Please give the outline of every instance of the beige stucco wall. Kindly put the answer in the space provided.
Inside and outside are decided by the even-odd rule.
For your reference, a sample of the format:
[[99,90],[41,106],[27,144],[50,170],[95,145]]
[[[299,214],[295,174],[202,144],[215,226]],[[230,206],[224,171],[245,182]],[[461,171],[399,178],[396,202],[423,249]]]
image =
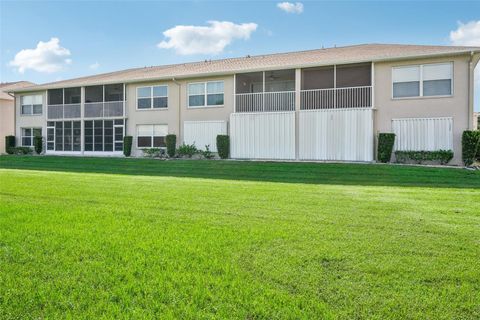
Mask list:
[[[230,113],[233,113],[234,85],[233,76],[226,76],[222,77],[195,78],[187,80],[147,82],[131,84],[126,85],[127,101],[126,107],[127,119],[127,127],[126,134],[134,137],[132,148],[132,154],[136,156],[143,155],[136,145],[136,135],[137,125],[152,124],[164,124],[168,125],[168,132],[177,135],[177,145],[183,143],[183,122],[195,120],[199,121],[214,120],[223,120],[228,122]],[[188,108],[188,102],[187,91],[188,83],[208,81],[217,81],[219,80],[224,81],[224,106],[201,108]],[[136,92],[138,87],[149,86],[154,86],[157,85],[168,85],[168,109],[146,110],[138,110],[136,105],[137,101]]]
[[[21,128],[42,128],[42,136],[46,138],[46,95],[44,90],[39,92],[26,92],[21,94],[17,94],[15,98],[15,129],[16,145],[19,146],[21,145]],[[21,115],[21,96],[26,95],[31,95],[33,94],[38,95],[42,95],[42,115]]]
[[12,100],[0,99],[0,154],[5,153],[5,136],[13,135],[15,130],[14,117],[14,101]]
[[[375,132],[392,132],[392,119],[399,118],[453,117],[453,144],[454,158],[451,163],[461,165],[461,138],[462,132],[468,128],[468,113],[469,108],[468,104],[469,70],[469,56],[458,56],[458,57],[427,59],[421,59],[405,61],[391,62],[375,63],[375,106],[376,110],[375,115]],[[453,62],[453,95],[450,97],[428,97],[392,99],[392,67],[408,65],[431,63],[438,63],[441,62]]]

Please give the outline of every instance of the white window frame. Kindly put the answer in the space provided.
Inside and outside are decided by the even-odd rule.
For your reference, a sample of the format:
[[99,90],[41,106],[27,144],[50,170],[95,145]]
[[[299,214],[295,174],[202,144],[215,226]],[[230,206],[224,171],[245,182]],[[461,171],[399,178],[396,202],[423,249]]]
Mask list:
[[[142,111],[149,110],[147,111],[156,110],[168,110],[169,108],[169,88],[167,84],[160,84],[162,85],[143,86],[137,87],[136,90],[136,110],[138,111]],[[139,108],[138,105],[138,100],[139,98],[138,93],[139,89],[143,89],[145,88],[149,88],[150,90],[150,96],[151,104],[150,108]],[[165,108],[154,108],[153,106],[153,102],[154,98],[167,98],[167,107]],[[153,88],[156,87],[166,87],[167,92],[165,96],[154,96],[153,93]],[[141,99],[147,99],[145,98],[147,97],[143,98]]]
[[[20,115],[23,116],[39,116],[43,115],[43,108],[44,110],[43,101],[43,95],[41,94],[33,94],[29,95],[24,95],[20,96]],[[32,103],[33,101],[33,97],[37,97],[40,96],[42,101],[41,106],[41,112],[39,113],[33,113],[34,108],[34,104],[23,104],[23,99],[26,97],[32,97]],[[31,113],[23,113],[23,106],[30,106],[31,108]]]
[[[166,135],[168,135],[168,124],[137,124],[136,129],[136,137],[135,142],[136,148],[141,150],[146,149],[153,148],[166,149],[166,147],[155,147],[153,146],[154,142],[154,137],[165,137],[166,139]],[[140,137],[139,132],[139,126],[152,126],[152,131],[150,136],[149,136],[151,139],[151,145],[148,147],[139,147],[138,144],[138,138]],[[154,135],[154,127],[156,126],[166,126],[167,128],[167,133],[165,136],[160,136]],[[141,135],[141,137],[149,137],[146,135]]]
[[[224,103],[220,105],[208,105],[208,97],[207,84],[209,83],[222,82],[224,86],[226,81],[222,80],[210,80],[212,81],[207,81],[193,82],[187,83],[187,105],[189,109],[208,108],[213,108],[224,107],[225,101],[225,86],[222,93],[224,97]],[[189,97],[192,96],[197,96],[194,94],[190,94],[189,90],[189,86],[192,84],[204,84],[204,105],[202,106],[190,106],[190,101]],[[221,94],[219,93],[211,93],[214,94]]]
[[[41,133],[40,137],[41,135],[42,137],[43,133],[42,127],[21,127],[20,130],[20,138],[21,146],[24,147],[33,147],[34,145],[34,137],[35,137],[34,133],[34,129],[40,129]],[[31,144],[29,145],[24,145],[23,142],[23,138],[30,138],[31,140]],[[28,136],[23,135],[23,131],[27,129],[29,129],[31,130],[31,134],[32,135]]]
[[[404,65],[398,66],[393,66],[391,74],[391,99],[394,100],[417,99],[440,98],[446,98],[454,96],[454,65],[453,61],[445,61],[447,62],[442,62],[423,64]],[[441,95],[423,96],[423,66],[447,65],[445,64],[449,64],[451,68],[451,95]],[[394,83],[393,78],[394,74],[394,70],[398,69],[407,68],[410,67],[419,67],[420,78],[419,79],[419,96],[403,97],[394,97],[393,92],[393,87]]]

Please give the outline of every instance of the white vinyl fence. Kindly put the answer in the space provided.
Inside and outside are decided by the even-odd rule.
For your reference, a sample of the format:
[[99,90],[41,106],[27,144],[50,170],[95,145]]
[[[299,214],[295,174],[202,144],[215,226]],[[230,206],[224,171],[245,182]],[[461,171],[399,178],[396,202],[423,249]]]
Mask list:
[[392,119],[392,131],[396,134],[395,141],[395,150],[410,151],[418,151],[453,150],[453,119],[450,117],[443,117],[439,118],[412,118]]
[[295,159],[295,112],[266,112],[264,113],[232,113],[230,116],[230,129],[231,157],[236,158],[259,159]]
[[205,150],[205,146],[209,144],[210,151],[217,152],[216,141],[217,135],[222,134],[227,134],[227,125],[226,121],[184,121],[184,137],[183,141],[187,144],[194,144],[198,149]]
[[358,109],[337,109],[300,111],[299,116],[299,158],[303,160],[332,160],[355,161],[373,161],[373,110],[370,108],[360,108]]

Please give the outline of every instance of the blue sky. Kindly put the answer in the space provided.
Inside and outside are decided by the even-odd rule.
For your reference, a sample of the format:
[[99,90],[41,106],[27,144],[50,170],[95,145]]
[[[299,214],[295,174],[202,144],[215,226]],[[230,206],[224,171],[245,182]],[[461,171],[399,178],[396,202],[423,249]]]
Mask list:
[[[430,2],[390,1],[364,2],[314,2],[302,1],[300,7],[294,5],[280,9],[276,1],[208,2],[202,1],[148,2],[66,1],[37,1],[33,2],[0,0],[0,81],[27,80],[40,83],[129,68],[219,58],[309,49],[373,42],[384,43],[437,44],[442,45],[472,43],[480,45],[480,1]],[[215,25],[207,21],[217,21],[231,23]],[[191,41],[197,35],[200,41],[192,45]],[[450,32],[457,30],[456,38],[452,39]],[[37,46],[40,41],[45,43],[39,51]],[[20,53],[24,49],[38,50]],[[168,30],[171,37],[163,35]],[[181,25],[193,27],[181,29]],[[479,102],[475,109],[480,109]],[[480,96],[477,92],[477,103]]]

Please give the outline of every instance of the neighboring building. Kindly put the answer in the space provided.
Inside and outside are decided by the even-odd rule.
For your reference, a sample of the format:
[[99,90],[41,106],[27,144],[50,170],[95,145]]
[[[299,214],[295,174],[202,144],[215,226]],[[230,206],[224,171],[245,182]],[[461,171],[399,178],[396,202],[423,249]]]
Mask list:
[[377,132],[396,132],[396,150],[425,150],[452,149],[455,155],[452,163],[461,164],[461,135],[463,130],[473,127],[473,71],[480,58],[480,47],[425,46],[409,45],[368,44],[362,45],[181,64],[139,68],[62,81],[13,90],[16,94],[16,134],[19,143],[28,140],[28,134],[38,127],[46,139],[47,154],[121,155],[124,134],[134,136],[133,155],[141,155],[142,148],[165,146],[164,136],[168,133],[176,134],[178,143],[195,143],[200,149],[208,144],[214,152],[216,134],[229,133],[231,140],[231,158],[366,161],[375,159],[375,137]]
[[25,87],[34,85],[33,83],[25,81],[18,81],[20,82],[0,83],[0,154],[5,153],[5,136],[14,135],[15,129],[15,121],[14,117],[15,113],[14,106],[14,99],[13,95],[8,94],[7,92]]

